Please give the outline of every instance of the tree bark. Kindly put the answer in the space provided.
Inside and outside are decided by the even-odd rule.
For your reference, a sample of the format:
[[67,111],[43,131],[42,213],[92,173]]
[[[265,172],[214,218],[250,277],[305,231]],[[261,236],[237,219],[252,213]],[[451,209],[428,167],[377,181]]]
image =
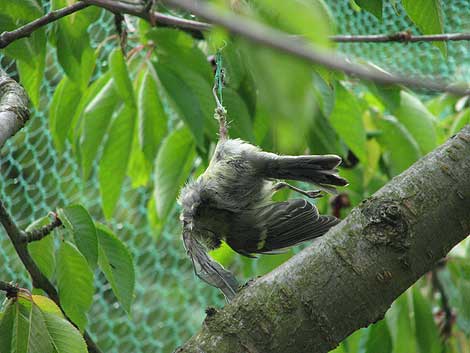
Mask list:
[[351,333],[383,318],[391,303],[425,273],[433,269],[437,261],[445,256],[450,249],[470,234],[470,126],[466,126],[461,132],[412,166],[354,209],[347,218],[310,246],[273,271],[242,290],[232,302],[206,318],[199,333],[178,349],[177,353],[297,353],[328,352]]
[[24,126],[30,116],[28,107],[29,105],[29,99],[22,86],[12,79],[0,68],[0,148],[2,147],[6,140],[12,136]]

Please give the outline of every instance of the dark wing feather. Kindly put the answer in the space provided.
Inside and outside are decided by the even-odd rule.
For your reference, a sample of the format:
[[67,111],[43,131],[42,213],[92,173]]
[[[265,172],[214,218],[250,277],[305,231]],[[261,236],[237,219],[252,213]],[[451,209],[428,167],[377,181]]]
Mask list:
[[197,241],[191,234],[189,231],[183,231],[183,240],[186,250],[192,261],[195,273],[198,277],[207,283],[221,290],[229,302],[236,295],[239,285],[232,273],[226,270],[218,263],[212,260],[207,254],[204,246]]
[[333,226],[341,221],[333,216],[320,216],[316,207],[308,201],[301,199],[296,199],[271,204],[257,209],[244,211],[240,213],[235,222],[237,226],[231,227],[231,231],[226,240],[229,245],[236,251],[244,255],[252,253],[274,253],[278,250],[290,247],[304,241],[318,237],[324,234]]

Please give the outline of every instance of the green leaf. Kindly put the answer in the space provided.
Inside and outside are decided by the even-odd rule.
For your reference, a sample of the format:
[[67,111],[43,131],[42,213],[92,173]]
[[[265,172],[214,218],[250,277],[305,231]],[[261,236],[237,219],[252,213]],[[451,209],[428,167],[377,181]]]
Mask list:
[[359,103],[354,95],[338,83],[335,89],[335,105],[329,119],[331,124],[339,135],[358,158],[360,161],[367,162],[366,141],[366,134],[362,118],[362,112]]
[[221,246],[218,248],[209,252],[210,257],[220,264],[225,267],[229,266],[232,262],[236,255],[235,251],[229,246],[224,242],[222,242]]
[[162,102],[158,93],[158,89],[157,84],[148,69],[145,72],[138,90],[138,108],[139,130],[139,140],[143,151],[148,161],[153,163],[154,160],[161,142],[166,135],[168,130],[167,123],[167,117],[164,111]]
[[457,314],[457,325],[466,335],[470,335],[470,281],[467,279],[462,277],[458,279],[458,284],[457,286],[459,295],[459,299],[456,306]]
[[8,300],[5,312],[0,322],[0,346],[2,352],[27,353],[52,353],[53,349],[50,341],[47,335],[47,331],[42,314],[38,307],[31,302],[31,297],[20,293],[17,298]]
[[[54,241],[53,235],[50,234],[38,241],[28,243],[28,251],[29,253],[40,270],[47,278],[51,279],[53,274],[54,274],[55,268]],[[47,216],[37,220],[31,224],[26,228],[26,232],[39,228],[48,224],[52,221]]]
[[418,144],[413,137],[400,122],[399,122],[393,117],[386,117],[379,120],[378,125],[382,132],[377,139],[387,154],[390,164],[390,170],[392,175],[397,175],[413,164],[421,156]]
[[377,19],[381,20],[382,18],[383,1],[381,0],[354,0],[357,4],[358,5],[363,9],[374,15]]
[[127,248],[115,234],[109,229],[103,225],[97,223],[98,236],[100,247],[99,265],[111,286],[114,293],[124,309],[129,313],[131,309],[131,305],[134,293],[135,281],[135,277],[134,266],[131,254]]
[[127,65],[121,50],[119,48],[115,48],[110,54],[108,59],[112,76],[114,80],[116,88],[117,93],[124,101],[130,108],[135,107],[135,103],[134,92],[127,68]]
[[389,330],[387,325],[386,320],[382,320],[368,327],[365,332],[361,338],[359,353],[392,353],[392,342]]
[[252,141],[254,140],[253,131],[253,126],[251,118],[246,105],[237,92],[229,88],[225,88],[223,91],[223,104],[227,111],[227,117],[231,124],[230,128],[231,134],[235,137],[239,137],[245,140]]
[[[72,27],[71,29],[78,34],[85,31],[89,28],[90,24],[98,20],[101,14],[101,9],[93,7],[89,7],[69,15],[62,20],[66,19],[69,21],[63,21]],[[70,5],[75,0],[51,0],[51,9],[54,10],[60,9]]]
[[[82,90],[87,86],[96,63],[96,57],[90,43],[90,37],[87,31],[91,23],[97,19],[98,11],[92,7],[88,8],[72,14],[61,19],[55,23],[56,27],[55,35],[58,61],[70,79],[77,83]],[[66,0],[52,0],[52,9],[62,8],[70,5],[70,1]]]
[[34,40],[36,42],[31,45],[34,47],[34,52],[26,61],[18,59],[17,62],[17,66],[20,77],[20,81],[27,92],[33,104],[36,108],[39,108],[40,102],[40,91],[43,81],[45,66],[46,42],[46,38],[44,30],[40,30],[34,32],[30,40]]
[[313,72],[313,83],[315,99],[317,103],[322,114],[327,117],[330,115],[334,107],[334,92],[332,87],[325,81],[321,75],[316,72]]
[[346,348],[346,352],[349,353],[354,353],[358,352],[360,344],[361,344],[362,336],[366,335],[366,329],[361,329],[354,332],[344,341],[343,342]]
[[153,163],[147,160],[143,152],[139,143],[138,126],[134,127],[134,135],[131,149],[130,158],[128,163],[127,174],[131,180],[131,184],[132,188],[137,188],[141,186],[146,186],[150,179],[152,171]]
[[[443,25],[444,27],[442,10],[440,0],[403,0],[402,3],[410,19],[413,21],[423,34],[438,34],[443,33]],[[432,43],[440,49],[443,55],[447,56],[447,50],[446,43],[441,41]]]
[[[86,314],[92,304],[94,291],[93,284],[93,274],[84,256],[69,242],[63,241],[57,255],[57,278],[58,288],[61,306],[68,317],[83,331],[87,323]],[[56,319],[55,323],[59,322]],[[55,318],[60,319],[54,315]]]
[[364,185],[368,185],[369,182],[377,175],[379,163],[381,155],[381,149],[379,143],[375,139],[371,139],[366,141],[367,151],[367,161],[364,167]]
[[40,295],[32,295],[32,298],[35,305],[44,313],[50,313],[58,316],[63,318],[64,316],[62,312],[55,302],[50,299],[50,298]]
[[30,327],[28,341],[28,353],[53,353],[54,349],[51,341],[47,331],[47,327],[45,322],[44,317],[39,307],[33,303],[30,315],[29,321]]
[[470,109],[467,108],[459,113],[457,115],[455,118],[450,130],[450,136],[457,134],[465,125],[470,124]]
[[41,7],[36,0],[19,0],[15,1],[4,1],[0,2],[0,13],[5,14],[13,18],[20,19],[25,22],[29,22],[43,15]]
[[433,150],[437,145],[437,137],[435,125],[436,119],[427,109],[418,98],[402,90],[401,94],[400,107],[393,113],[397,118],[415,139],[420,149],[422,155],[426,154]]
[[71,126],[71,130],[68,135],[72,143],[73,152],[77,158],[78,163],[81,165],[80,154],[80,139],[82,138],[82,134],[84,130],[84,113],[86,108],[92,100],[94,100],[101,91],[106,84],[110,81],[111,75],[109,71],[108,71],[91,84],[88,88],[84,90],[79,103],[73,115]]
[[156,206],[159,218],[164,221],[173,207],[180,188],[187,179],[189,175],[195,156],[195,148],[193,140],[188,129],[184,127],[173,131],[163,142],[157,156],[155,168],[155,191]]
[[35,305],[31,299],[38,296],[31,297],[30,294],[20,293],[17,298],[8,300],[5,311],[1,317],[0,324],[0,346],[1,352],[28,353],[53,353],[53,348],[49,338],[43,315],[39,307]]
[[416,341],[414,331],[414,326],[411,321],[410,314],[410,308],[408,304],[408,297],[407,293],[403,293],[400,297],[396,299],[391,308],[386,315],[387,320],[390,329],[393,342],[393,353],[403,353],[416,352]]
[[328,119],[325,118],[323,114],[320,113],[316,115],[314,123],[312,127],[309,132],[308,142],[310,149],[313,154],[338,154],[346,157],[347,152],[347,148],[341,143],[339,138],[337,134],[331,125]]
[[438,272],[438,277],[448,298],[450,307],[456,312],[456,322],[459,329],[463,331],[466,335],[470,335],[470,286],[467,258],[462,258],[462,262],[453,260],[455,261],[450,262],[448,266]]
[[290,258],[292,257],[293,253],[292,251],[286,251],[286,252],[278,254],[274,254],[271,256],[264,256],[258,260],[260,261],[258,262],[257,263],[257,267],[256,271],[261,275],[267,274],[284,263]]
[[[25,88],[34,106],[38,108],[40,101],[40,87],[43,80],[45,65],[46,41],[45,28],[39,28],[28,37],[19,39],[13,42],[7,47],[1,50],[4,54],[17,60],[17,68],[20,75],[20,82]],[[43,15],[42,7],[34,0],[20,0],[16,1],[0,1],[0,32],[14,30],[23,25]]]
[[147,38],[155,43],[155,52],[159,62],[166,66],[175,67],[186,67],[203,78],[206,82],[211,83],[213,80],[213,74],[211,66],[207,59],[205,54],[198,48],[194,39],[188,34],[176,29],[168,28],[154,28],[146,34]]
[[267,150],[273,150],[273,137],[270,128],[270,118],[269,113],[265,110],[263,106],[258,105],[255,114],[253,125],[253,135],[254,133],[256,143],[264,149]]
[[419,288],[415,286],[412,290],[413,296],[413,302],[415,322],[415,329],[418,349],[420,353],[438,353],[442,352],[442,347],[440,341],[438,329],[434,321],[430,302],[425,299],[420,292]]
[[178,109],[181,117],[188,127],[198,145],[203,146],[204,115],[198,95],[191,88],[171,67],[160,64],[154,64],[159,78],[162,84],[169,96],[173,101]]
[[241,41],[242,54],[250,74],[253,78],[258,93],[257,109],[265,111],[269,117],[269,126],[275,135],[275,140],[278,145],[277,149],[284,153],[298,153],[306,148],[302,135],[307,133],[311,127],[316,107],[314,96],[314,88],[312,84],[312,67],[299,60],[293,58],[287,55],[277,53],[261,46],[255,46]]
[[135,119],[136,112],[134,108],[124,105],[118,113],[109,130],[108,138],[105,145],[103,155],[99,165],[99,172],[100,192],[102,200],[102,206],[106,218],[111,218],[120,195],[127,169],[132,145],[132,140],[134,135]]
[[158,214],[156,208],[156,204],[155,197],[151,197],[147,203],[147,220],[154,231],[154,235],[155,239],[159,238],[162,232],[164,224],[160,218],[159,219]]
[[27,299],[23,297],[18,296],[14,305],[14,318],[12,340],[11,346],[12,352],[17,353],[27,353],[28,351],[30,330],[29,319],[31,313],[32,307],[31,302]]
[[[84,34],[77,39],[72,39],[69,32],[64,32],[62,27],[59,26],[57,46],[57,52],[58,60],[68,77],[78,85],[82,90],[86,88],[95,67],[96,57],[92,48],[89,42],[89,38],[87,33],[85,30]],[[76,52],[76,47],[80,46],[84,48],[80,52]]]
[[81,150],[82,166],[83,174],[84,178],[88,178],[89,175],[98,150],[106,133],[114,111],[119,102],[115,86],[113,80],[109,80],[102,88],[99,92],[96,92],[96,96],[89,102],[84,111],[83,116],[84,125],[80,143]]
[[95,267],[98,259],[98,246],[96,230],[92,219],[89,213],[83,206],[76,204],[58,210],[58,214],[65,227],[71,231],[73,235],[75,243],[82,254],[84,255],[91,267]]
[[74,115],[70,112],[75,112],[79,104],[82,94],[78,86],[65,75],[56,88],[51,102],[49,114],[49,127],[56,148],[61,152],[64,150],[65,142],[72,126]]
[[[195,96],[201,110],[204,130],[208,136],[215,136],[218,129],[217,121],[213,118],[216,105],[212,92],[212,85],[207,82],[200,74],[189,68],[177,65],[172,65],[171,68],[174,72],[177,75],[186,83]],[[202,146],[198,146],[203,150],[205,150],[206,146]]]
[[49,313],[43,313],[44,320],[46,325],[49,336],[56,353],[88,353],[86,344],[80,332],[69,322],[65,319]]
[[440,94],[429,100],[426,100],[425,104],[427,109],[439,120],[443,119],[453,112],[455,107],[460,99],[456,96],[449,94]]
[[[31,43],[28,38],[23,38],[14,41],[9,44],[6,48],[1,49],[3,54],[14,59],[26,61],[35,54],[32,47]],[[18,24],[18,19],[15,19],[7,15],[8,14],[0,9],[0,32],[7,31],[11,31],[17,28]],[[8,2],[4,1],[0,3],[0,7],[1,6]]]
[[13,332],[13,328],[15,319],[15,309],[16,301],[12,300],[9,300],[6,305],[2,316],[0,322],[0,347],[6,352],[11,352],[11,348]]
[[230,42],[225,47],[221,52],[222,54],[222,65],[225,70],[225,79],[227,87],[234,89],[238,89],[246,74],[246,70],[237,47],[234,43]]
[[325,46],[329,45],[329,37],[334,31],[334,21],[326,4],[321,0],[300,1],[302,0],[280,1],[275,4],[270,0],[258,0],[256,3],[258,12],[262,18],[268,21],[270,25],[293,34],[299,34],[309,39],[314,43]]
[[372,82],[368,82],[367,86],[372,93],[378,98],[379,98],[382,103],[392,112],[396,111],[400,107],[401,101],[401,88],[397,86],[393,85],[392,86],[388,85],[378,85]]

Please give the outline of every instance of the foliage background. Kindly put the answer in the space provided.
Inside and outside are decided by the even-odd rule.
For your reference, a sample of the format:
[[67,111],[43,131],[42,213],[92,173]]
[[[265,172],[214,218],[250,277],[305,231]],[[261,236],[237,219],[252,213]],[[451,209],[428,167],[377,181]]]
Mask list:
[[[89,313],[89,331],[94,334],[100,347],[107,352],[170,352],[192,334],[203,320],[205,307],[223,305],[223,300],[217,291],[208,287],[195,278],[181,243],[177,219],[177,208],[159,205],[168,215],[163,221],[156,216],[152,187],[158,180],[142,180],[131,173],[132,179],[126,178],[115,210],[107,222],[128,245],[134,257],[137,280],[136,292],[131,314],[127,315],[118,304],[102,274],[95,276],[96,291],[93,305]],[[443,95],[427,95],[415,96],[404,93],[399,101],[396,89],[385,93],[372,85],[358,84],[354,81],[336,87],[336,100],[337,122],[325,120],[328,104],[334,104],[334,98],[328,98],[329,90],[321,91],[317,102],[322,109],[316,110],[315,127],[305,140],[313,153],[337,153],[348,156],[346,144],[357,154],[361,162],[341,172],[352,182],[346,191],[353,206],[369,195],[424,153],[431,149],[470,119],[467,102]],[[94,161],[90,178],[84,179],[75,148],[68,140],[61,150],[55,142],[57,130],[50,128],[51,103],[65,72],[78,76],[49,42],[43,64],[38,59],[32,67],[39,72],[44,64],[44,77],[25,85],[35,104],[33,117],[23,130],[3,148],[1,158],[0,195],[23,227],[55,208],[77,202],[84,204],[96,219],[105,221],[100,193],[98,157]],[[442,352],[469,352],[470,316],[470,287],[469,246],[464,242],[454,252],[447,265],[438,271],[455,314],[453,335],[444,347],[440,342],[438,324],[442,319],[440,299],[430,276],[424,278],[411,290],[398,299],[384,321],[356,333],[338,348],[337,352]],[[428,43],[414,44],[391,43],[381,44],[340,44],[337,49],[354,58],[370,61],[387,70],[442,78],[450,82],[470,80],[470,49],[467,42],[449,42],[447,46],[447,56],[442,56],[442,49]],[[244,104],[233,103],[232,111],[239,113],[233,124],[235,133],[268,149],[283,152],[299,152],[307,146],[297,144],[299,129],[303,127],[302,109],[288,118],[281,116],[272,124],[269,113],[265,111],[265,120],[254,120],[249,112],[248,120],[238,121],[249,107],[250,92],[246,92]],[[406,14],[400,2],[385,1],[381,20],[346,0],[336,1],[327,1],[336,25],[336,33],[359,34],[392,33],[410,29],[414,33],[421,33]],[[118,45],[116,38],[109,38],[115,33],[113,16],[100,11],[88,30],[91,46],[98,54],[93,79],[97,79],[110,70],[108,56]],[[245,280],[266,273],[290,257],[297,249],[282,255],[261,257],[256,260],[242,259],[224,248],[213,255]],[[294,113],[301,92],[288,78],[297,67],[302,76],[302,67],[284,58],[260,52],[250,64],[259,69],[277,67],[280,71],[277,83],[293,89],[285,92],[290,101],[280,108]],[[469,8],[469,1],[442,1],[444,32],[462,32],[470,30],[470,18],[462,9]],[[7,238],[0,236],[0,263],[3,279],[13,279],[20,283],[28,283],[28,279]],[[195,175],[203,168],[208,151],[202,152],[202,144],[197,151],[200,156],[189,169],[176,163],[182,155],[159,157],[169,167],[192,170]],[[342,131],[344,127],[358,120],[363,121],[364,146],[352,146],[346,136],[354,130]],[[19,68],[7,52],[0,55],[0,65],[15,77]],[[400,116],[414,116],[419,121],[430,122],[435,136],[430,136],[424,125],[408,125]],[[178,118],[164,99],[169,132],[178,127]],[[229,73],[235,81],[242,75],[228,60]],[[319,206],[325,212],[332,212],[326,200],[321,200]],[[137,47],[143,38],[130,38],[130,47]],[[266,83],[254,74],[259,89]],[[387,131],[386,136],[374,135],[375,130]],[[401,123],[384,116],[396,115]],[[146,26],[133,22],[138,31]],[[143,80],[139,75],[132,75],[133,80]],[[210,53],[210,45],[200,49]],[[163,59],[165,54],[157,49],[158,55]],[[274,73],[260,71],[267,77]],[[318,70],[323,77],[329,74]],[[219,43],[215,35],[212,43]],[[55,40],[60,41],[59,30]],[[103,153],[101,145],[98,156]]]

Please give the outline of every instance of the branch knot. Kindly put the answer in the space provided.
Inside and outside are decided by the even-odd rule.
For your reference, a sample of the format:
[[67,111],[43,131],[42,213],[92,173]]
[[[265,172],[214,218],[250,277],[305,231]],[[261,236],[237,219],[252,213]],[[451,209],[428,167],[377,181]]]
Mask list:
[[410,245],[409,225],[405,214],[397,201],[393,200],[389,200],[381,201],[378,205],[373,198],[366,201],[366,204],[362,211],[368,223],[364,229],[366,238],[373,243],[377,245],[383,245],[390,246],[396,250],[400,251],[404,251],[408,249]]

